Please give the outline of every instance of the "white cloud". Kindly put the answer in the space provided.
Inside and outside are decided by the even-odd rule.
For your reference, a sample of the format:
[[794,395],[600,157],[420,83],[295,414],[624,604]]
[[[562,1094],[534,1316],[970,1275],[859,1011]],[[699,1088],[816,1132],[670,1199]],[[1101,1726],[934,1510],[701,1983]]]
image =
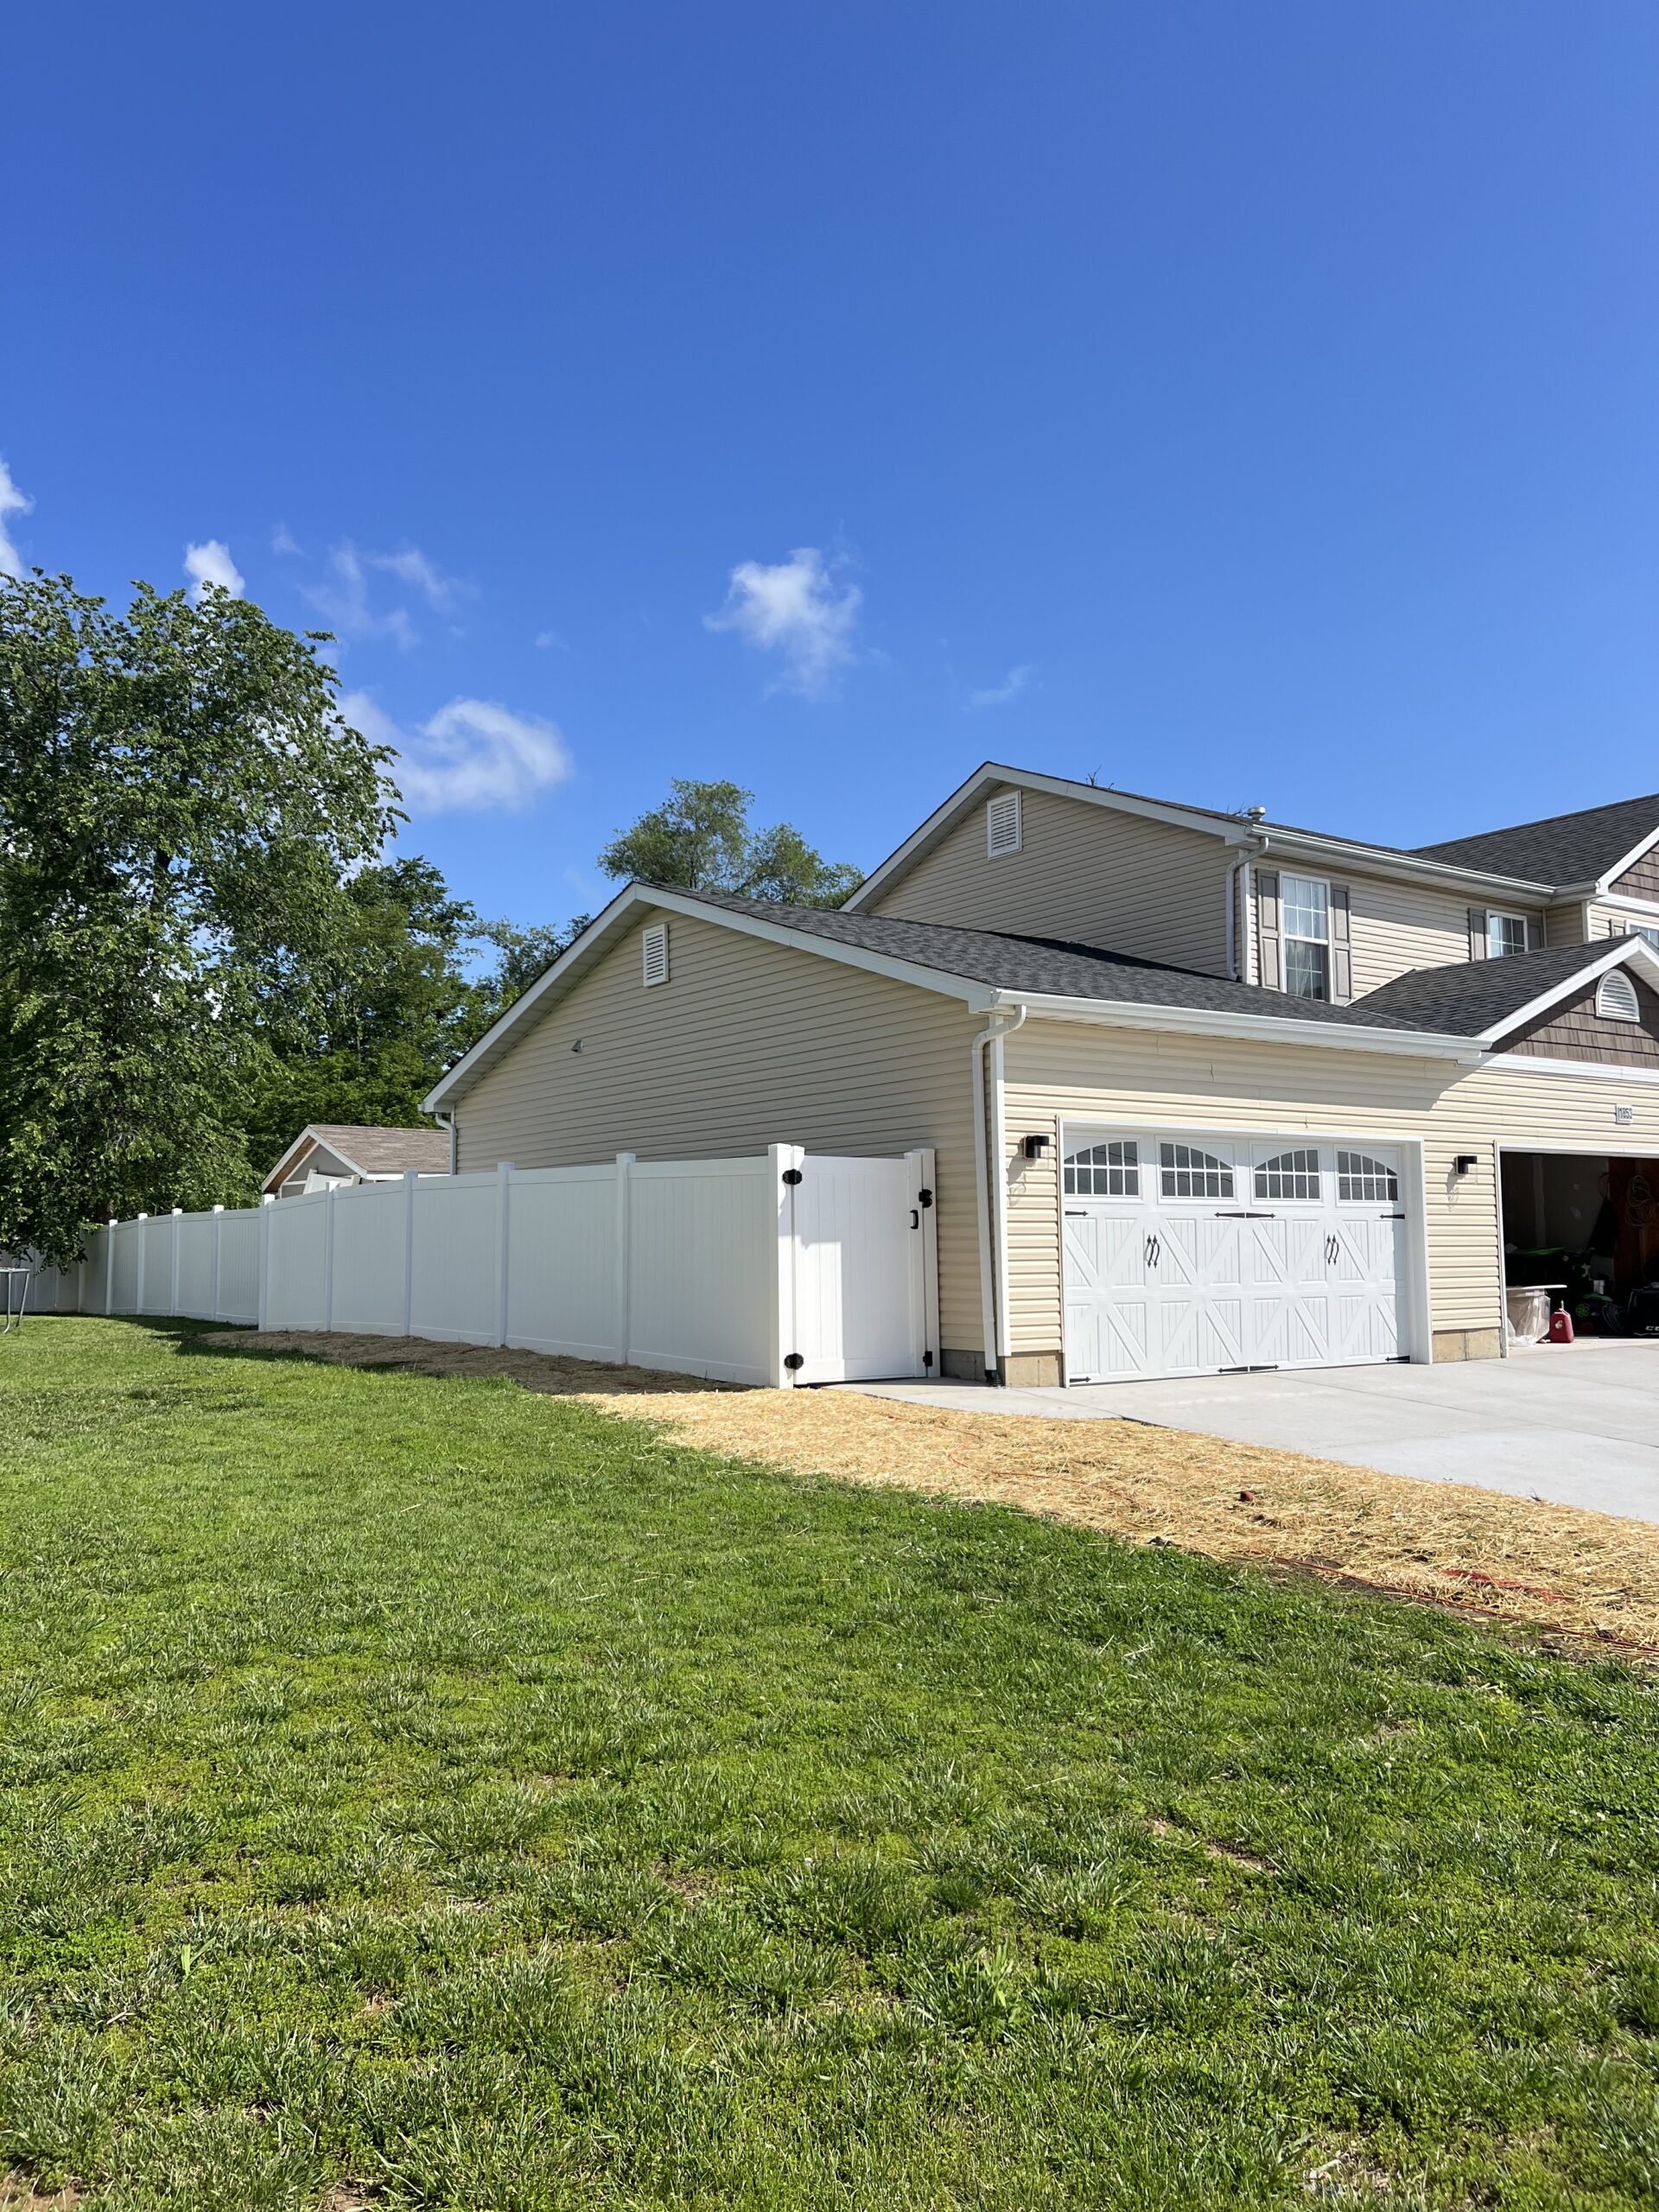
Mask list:
[[0,573],[14,578],[21,578],[25,571],[22,559],[8,526],[8,516],[26,514],[33,511],[35,501],[16,486],[3,460],[0,458]]
[[435,611],[447,612],[468,588],[458,580],[444,576],[419,549],[409,545],[392,554],[368,554],[363,557],[368,566],[391,574],[420,592]]
[[[371,575],[386,573],[418,593],[435,613],[450,613],[474,588],[461,580],[444,575],[419,549],[410,545],[391,553],[365,551],[347,539],[333,547],[320,580],[301,587],[302,594],[342,641],[387,639],[406,651],[419,643],[419,632],[406,606],[379,608],[371,602]],[[299,550],[283,531],[284,551]]]
[[183,565],[190,582],[189,597],[200,606],[209,584],[219,587],[234,598],[242,596],[245,581],[234,564],[227,544],[222,541],[211,539],[201,543],[187,544]]
[[391,747],[397,756],[391,771],[410,811],[427,813],[462,810],[517,810],[528,804],[539,792],[569,779],[575,766],[557,725],[542,717],[515,713],[499,703],[469,698],[455,698],[423,723],[406,732],[365,691],[344,694],[339,708],[346,721],[374,743]]
[[732,570],[727,603],[718,613],[704,617],[706,626],[714,631],[734,631],[756,648],[781,655],[784,671],[772,688],[792,690],[805,697],[821,696],[830,689],[838,672],[855,658],[853,639],[862,594],[855,584],[837,585],[830,565],[817,548],[798,548],[780,563],[741,563]]
[[558,632],[550,628],[538,632],[534,640],[535,648],[541,650],[555,650],[569,652],[571,649],[568,640]]
[[286,557],[302,555],[302,550],[285,524],[279,522],[273,529],[270,540],[270,550],[275,556]]
[[1009,702],[1026,690],[1032,672],[1030,666],[1022,664],[1010,669],[1004,679],[998,684],[983,689],[969,690],[968,696],[968,706],[976,709],[995,707]]

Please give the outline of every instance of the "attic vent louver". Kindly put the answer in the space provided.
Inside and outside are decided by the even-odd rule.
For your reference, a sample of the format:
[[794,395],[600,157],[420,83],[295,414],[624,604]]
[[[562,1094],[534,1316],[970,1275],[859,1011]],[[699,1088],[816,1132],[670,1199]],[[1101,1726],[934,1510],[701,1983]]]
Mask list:
[[988,857],[996,857],[1020,851],[1022,844],[1022,814],[1020,792],[1014,791],[1000,793],[988,802],[987,809]]
[[643,983],[646,987],[664,983],[669,977],[668,929],[666,923],[648,926],[642,933],[643,961]]
[[1608,972],[1601,980],[1597,994],[1596,1012],[1604,1018],[1634,1022],[1641,1020],[1641,1011],[1635,986],[1629,974],[1620,968]]

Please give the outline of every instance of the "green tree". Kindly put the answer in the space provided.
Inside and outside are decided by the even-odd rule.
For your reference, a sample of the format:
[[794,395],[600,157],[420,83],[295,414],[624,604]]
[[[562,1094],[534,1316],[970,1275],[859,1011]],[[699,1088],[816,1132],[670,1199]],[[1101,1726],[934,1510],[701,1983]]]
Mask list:
[[348,935],[349,878],[377,856],[397,817],[385,753],[342,721],[334,677],[310,639],[283,631],[254,606],[209,587],[200,607],[140,585],[124,613],[38,571],[26,580],[0,579],[0,1242],[67,1261],[90,1218],[164,1205],[202,1205],[245,1191],[245,1102],[273,1054],[315,1037]]
[[618,835],[599,855],[599,865],[612,878],[633,878],[670,887],[722,892],[764,900],[827,907],[840,906],[863,879],[850,864],[828,863],[791,824],[752,830],[747,817],[754,794],[733,782],[675,779],[666,801],[639,817],[630,829]]

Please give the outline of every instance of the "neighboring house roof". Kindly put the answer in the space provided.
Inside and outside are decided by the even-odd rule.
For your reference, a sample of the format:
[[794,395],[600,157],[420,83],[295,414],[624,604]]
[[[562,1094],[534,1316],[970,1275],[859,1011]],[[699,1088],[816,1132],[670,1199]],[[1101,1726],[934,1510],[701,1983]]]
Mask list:
[[1478,864],[1427,849],[1418,851],[1333,835],[1244,814],[1171,801],[991,762],[984,763],[900,846],[878,866],[850,897],[844,911],[861,911],[934,848],[988,789],[1005,785],[1088,803],[1214,836],[1243,849],[1295,850],[1339,866],[1363,867],[1367,861],[1392,874],[1538,902],[1550,894],[1562,879],[1491,863]]
[[369,1125],[311,1124],[302,1131],[264,1179],[265,1189],[286,1177],[297,1154],[308,1143],[324,1146],[353,1172],[364,1175],[398,1175],[412,1169],[421,1173],[447,1173],[449,1165],[449,1138],[447,1130],[430,1128],[389,1128]]
[[1561,886],[1593,883],[1614,874],[1659,834],[1659,793],[1414,849],[1419,856],[1479,869],[1538,878]]
[[1415,969],[1401,976],[1352,1003],[1347,1012],[1376,1023],[1402,1021],[1404,1025],[1482,1041],[1494,1041],[1575,993],[1614,965],[1630,965],[1659,987],[1659,958],[1640,936],[1624,936],[1595,944],[1543,949],[1522,955]]

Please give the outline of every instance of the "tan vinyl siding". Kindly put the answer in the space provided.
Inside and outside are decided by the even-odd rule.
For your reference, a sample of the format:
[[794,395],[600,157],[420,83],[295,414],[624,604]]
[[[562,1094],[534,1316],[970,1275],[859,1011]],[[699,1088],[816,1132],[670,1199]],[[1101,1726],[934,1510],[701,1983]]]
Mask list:
[[[1057,1176],[1060,1120],[1268,1132],[1298,1131],[1424,1141],[1432,1324],[1434,1331],[1491,1331],[1498,1325],[1500,1282],[1494,1144],[1649,1157],[1659,1152],[1659,1090],[1633,1084],[1627,1093],[1607,1081],[1484,1069],[1459,1071],[1454,1064],[1288,1046],[1242,1044],[1033,1020],[1007,1042],[1007,1128],[1011,1336],[1015,1352],[1054,1351],[1063,1343]],[[1040,1161],[1026,1161],[1020,1147],[1027,1133],[1048,1135],[1052,1150]],[[1614,1101],[1636,1104],[1635,1126],[1615,1128]],[[1477,1166],[1461,1179],[1452,1167],[1457,1153],[1476,1154]]]
[[461,1172],[492,1169],[503,1159],[524,1167],[597,1162],[626,1149],[645,1159],[744,1156],[783,1141],[830,1153],[891,1155],[925,1143],[937,1147],[943,1345],[965,1351],[981,1344],[969,1040],[983,1021],[951,1000],[677,913],[669,918],[670,982],[645,988],[638,930],[630,932],[457,1103]]
[[1221,838],[1087,802],[1025,789],[1021,849],[988,859],[985,804],[976,804],[937,846],[864,910],[886,916],[1060,938],[1220,975],[1226,972],[1226,872],[1233,855]]
[[1548,909],[1545,914],[1545,944],[1553,947],[1584,943],[1591,933],[1586,927],[1586,910],[1583,903],[1577,901]]

